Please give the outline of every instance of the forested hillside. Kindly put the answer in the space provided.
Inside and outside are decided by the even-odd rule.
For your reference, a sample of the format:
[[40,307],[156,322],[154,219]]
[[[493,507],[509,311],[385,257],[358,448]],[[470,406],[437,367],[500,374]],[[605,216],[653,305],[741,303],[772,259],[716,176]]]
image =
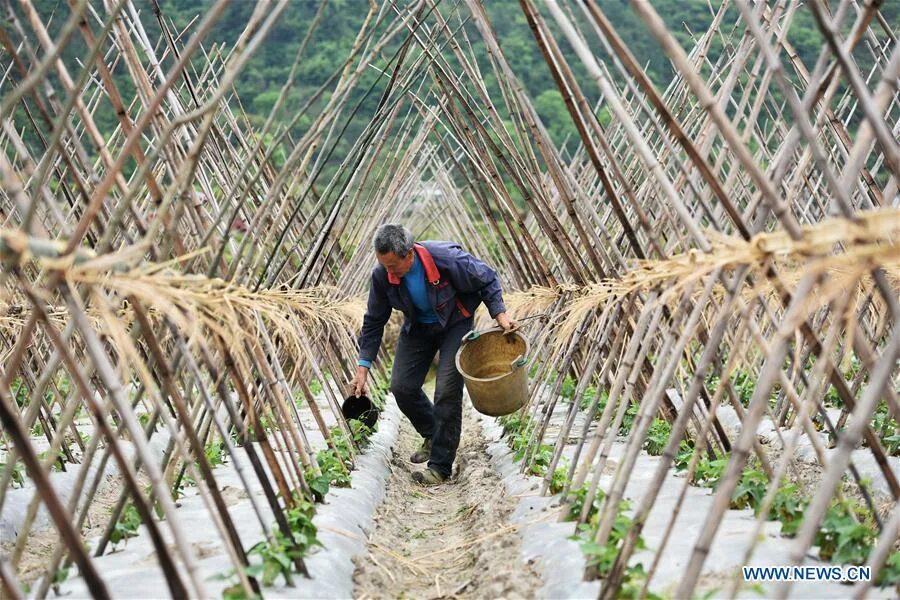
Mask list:
[[[291,136],[300,136],[309,124],[309,117],[297,113],[305,106],[311,115],[324,103],[357,36],[368,6],[365,0],[329,0],[325,5],[315,0],[292,0],[263,44],[240,73],[234,86],[244,111],[257,127],[266,120],[297,60],[295,76],[285,102],[275,118],[276,125],[291,123]],[[518,0],[493,0],[485,3],[501,45],[513,69],[532,98],[554,140],[559,144],[575,132],[560,96],[526,22]],[[671,65],[625,0],[602,0],[600,6],[659,88],[664,88],[673,75]],[[144,0],[134,4],[144,14],[150,40],[156,37],[160,18],[169,25],[172,35],[184,42],[214,0]],[[707,0],[657,0],[652,3],[685,48],[691,49],[694,39],[706,31],[714,15]],[[360,103],[356,118],[350,120],[337,148],[339,156],[357,138],[376,105],[387,80],[379,75],[392,67],[400,41],[396,40],[382,51],[383,63],[372,65],[355,95]],[[491,97],[500,97],[487,54],[464,6],[457,2],[442,2],[425,10],[439,10],[461,44],[469,43],[474,50]],[[254,3],[238,1],[228,6],[204,43],[209,52],[235,41],[251,18]],[[794,17],[788,38],[811,71],[823,41],[810,12],[802,6]],[[65,7],[65,0],[40,0],[34,3],[40,13],[50,21],[52,35],[63,21],[51,17]],[[123,97],[132,98],[135,88],[122,62],[114,68]],[[97,110],[97,124],[108,134],[118,122],[112,110]],[[82,54],[71,50],[85,45],[76,36],[64,57],[76,73]],[[321,19],[298,60],[300,46],[316,16]],[[712,41],[712,56],[732,34],[724,30]],[[888,21],[900,15],[897,5],[881,9]],[[566,45],[562,45],[576,71],[583,67]],[[26,115],[20,109],[15,116],[18,124],[27,131]],[[606,56],[603,48],[590,39],[598,56]],[[604,124],[609,114],[601,109],[599,117]],[[584,14],[572,14],[574,20],[585,21]],[[432,32],[425,30],[416,32],[422,37]],[[727,16],[725,22],[734,21],[736,10],[734,15]],[[321,96],[315,97],[316,91],[323,87]],[[586,83],[583,71],[578,73]]]

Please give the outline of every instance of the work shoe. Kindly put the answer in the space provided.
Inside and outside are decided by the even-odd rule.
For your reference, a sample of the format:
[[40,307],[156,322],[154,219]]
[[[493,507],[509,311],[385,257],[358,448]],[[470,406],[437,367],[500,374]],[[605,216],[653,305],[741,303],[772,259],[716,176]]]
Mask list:
[[413,463],[424,463],[428,461],[431,455],[432,441],[430,438],[425,438],[420,448],[411,455],[409,460]]
[[422,471],[417,471],[412,473],[412,477],[414,481],[420,484],[428,486],[431,485],[435,485],[443,483],[446,478],[436,471],[430,468],[428,468]]

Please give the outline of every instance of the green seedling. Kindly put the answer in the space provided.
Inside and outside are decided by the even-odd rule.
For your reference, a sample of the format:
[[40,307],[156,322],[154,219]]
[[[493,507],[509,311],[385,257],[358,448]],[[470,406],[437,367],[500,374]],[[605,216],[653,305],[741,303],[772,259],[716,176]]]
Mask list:
[[667,421],[656,417],[652,422],[648,430],[644,445],[645,450],[652,456],[660,456],[668,442],[671,431],[671,427]]
[[808,501],[800,496],[798,487],[793,484],[784,484],[777,491],[767,519],[772,520],[777,520],[781,522],[781,535],[788,537],[794,537],[803,521],[803,517]]
[[900,551],[894,550],[889,556],[879,573],[876,580],[876,584],[881,587],[888,586],[893,586],[900,585]]
[[[589,484],[585,482],[582,486],[570,491],[568,496],[571,500],[571,509],[567,520],[576,520],[583,510],[589,490]],[[598,488],[591,507],[587,516],[587,521],[591,521],[595,516],[599,510],[605,497],[604,492]]]
[[557,467],[557,468],[554,472],[549,485],[549,490],[551,494],[556,494],[562,492],[567,481],[568,472],[569,468],[567,462],[562,461],[561,465]]
[[109,541],[115,545],[122,541],[132,537],[136,537],[138,529],[141,524],[141,518],[136,508],[133,504],[129,503],[125,507],[118,521],[114,527],[110,535]]
[[258,556],[262,561],[253,566],[255,574],[261,575],[263,586],[272,586],[280,575],[286,580],[293,571],[294,562],[307,556],[312,548],[321,545],[317,538],[317,529],[313,522],[316,507],[310,502],[295,496],[295,506],[284,512],[290,531],[290,537],[286,536],[275,524],[272,528],[272,539],[259,542],[248,551],[248,555]]
[[719,481],[723,475],[728,461],[727,457],[718,457],[711,460],[705,455],[698,461],[692,481],[692,483],[702,487],[716,488]]
[[552,459],[553,447],[546,444],[540,444],[538,448],[533,454],[531,463],[528,469],[529,473],[536,476],[543,476],[546,472]]
[[819,555],[821,559],[838,564],[864,565],[877,538],[877,532],[871,522],[871,517],[863,509],[851,507],[839,501],[831,505],[825,515],[820,528],[816,535],[815,544],[819,546]]
[[218,440],[207,445],[204,450],[204,453],[211,467],[213,467],[225,464],[227,458],[227,454],[224,441]]
[[309,469],[304,472],[304,477],[312,492],[316,502],[323,502],[330,489],[331,477],[325,474],[321,474],[317,475],[312,469]]
[[[13,467],[11,475],[11,481],[14,487],[21,487],[24,485],[25,475],[25,471],[24,467],[20,462],[16,462]],[[4,471],[7,463],[3,462],[0,462],[0,472]]]
[[348,467],[332,448],[319,451],[316,455],[316,460],[323,477],[327,480],[328,484],[338,487],[349,487],[351,483],[351,478]]
[[[608,576],[625,537],[634,525],[633,520],[626,514],[630,507],[629,501],[623,500],[619,504],[612,528],[605,544],[601,545],[594,541],[599,523],[599,512],[593,514],[589,521],[580,525],[577,536],[582,551],[585,555],[588,565],[596,568],[598,575],[604,577]],[[635,548],[640,551],[646,547],[642,537],[638,537]]]
[[741,478],[733,493],[730,505],[731,509],[740,509],[753,508],[755,512],[757,506],[761,504],[766,492],[768,482],[768,478],[764,472],[754,469],[746,469],[742,474]]
[[686,470],[690,463],[694,449],[693,441],[688,439],[683,439],[679,444],[678,451],[674,460],[674,464],[676,471],[681,471]]
[[363,449],[368,446],[369,441],[372,435],[377,429],[377,422],[373,428],[369,428],[365,423],[355,419],[352,419],[347,422],[350,428],[353,441],[357,448]]
[[627,407],[618,431],[619,435],[626,435],[630,432],[632,428],[640,406],[636,403],[632,403]]

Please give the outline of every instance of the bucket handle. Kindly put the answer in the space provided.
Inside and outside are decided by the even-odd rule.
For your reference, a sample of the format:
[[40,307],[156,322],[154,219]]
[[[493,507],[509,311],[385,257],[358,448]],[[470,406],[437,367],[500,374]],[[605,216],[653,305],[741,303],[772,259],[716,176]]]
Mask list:
[[510,363],[511,371],[515,371],[518,368],[522,367],[526,365],[528,361],[527,357],[524,355],[520,355],[514,359]]
[[469,330],[461,339],[461,343],[465,343],[476,340],[483,332],[473,330]]
[[[465,343],[476,340],[482,334],[492,330],[493,328],[480,331],[471,330],[464,335],[461,339],[461,343]],[[510,333],[518,331],[521,327],[522,322],[529,320],[549,316],[549,313],[542,313],[522,318],[517,321],[517,326],[513,329],[505,333]],[[520,356],[519,358],[525,358]]]

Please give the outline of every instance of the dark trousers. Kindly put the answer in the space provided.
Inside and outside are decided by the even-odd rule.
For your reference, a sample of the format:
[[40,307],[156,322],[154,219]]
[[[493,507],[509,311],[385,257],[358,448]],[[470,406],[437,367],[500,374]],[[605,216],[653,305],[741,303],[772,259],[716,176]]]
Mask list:
[[[450,475],[461,435],[463,380],[455,365],[455,356],[464,334],[472,329],[473,319],[469,318],[442,330],[439,325],[413,324],[409,332],[400,334],[392,372],[391,390],[401,410],[421,436],[432,439],[431,457],[428,466],[446,477]],[[436,353],[440,354],[433,405],[421,388]]]

